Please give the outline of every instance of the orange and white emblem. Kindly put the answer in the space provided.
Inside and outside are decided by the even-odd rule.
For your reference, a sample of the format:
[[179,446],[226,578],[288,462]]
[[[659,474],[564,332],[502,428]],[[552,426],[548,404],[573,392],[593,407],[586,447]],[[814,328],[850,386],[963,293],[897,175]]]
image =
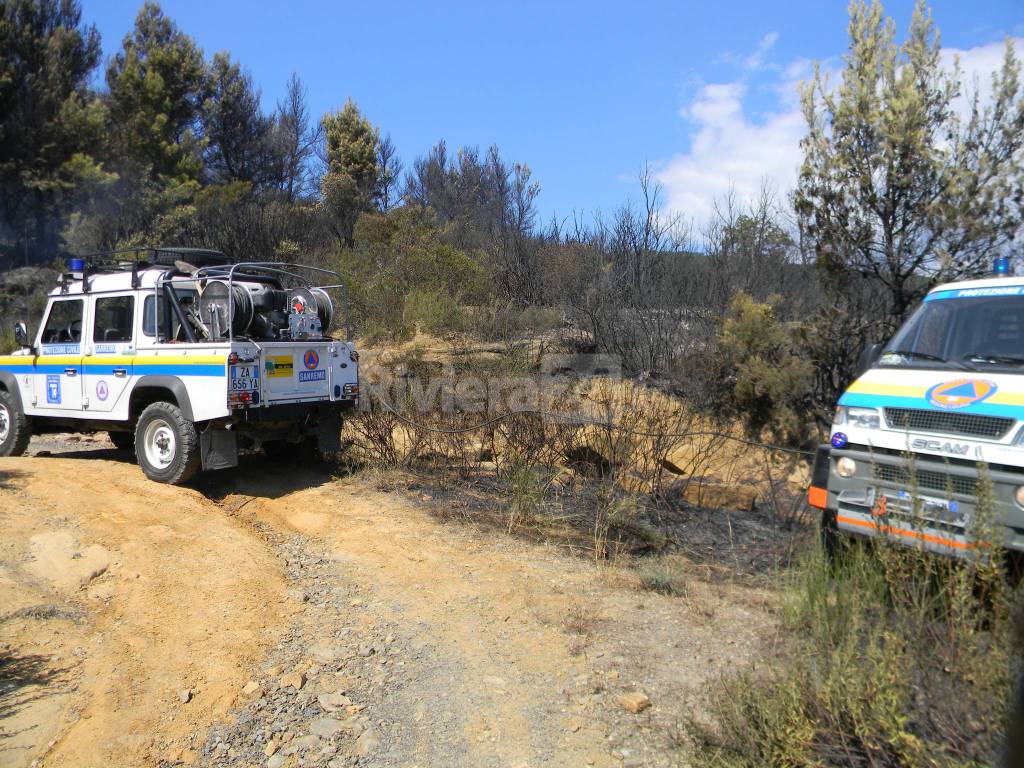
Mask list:
[[997,386],[994,382],[978,379],[958,379],[933,386],[926,394],[926,398],[931,405],[944,409],[956,409],[961,408],[984,401],[997,391]]

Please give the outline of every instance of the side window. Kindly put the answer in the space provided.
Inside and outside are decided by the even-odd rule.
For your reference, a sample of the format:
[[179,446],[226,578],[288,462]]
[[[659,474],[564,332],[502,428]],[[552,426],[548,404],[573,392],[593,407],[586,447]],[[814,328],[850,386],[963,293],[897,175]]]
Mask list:
[[81,343],[84,301],[81,299],[57,300],[52,304],[42,335],[42,344]]
[[[159,296],[147,295],[143,305],[143,332],[146,336],[157,337],[159,342],[176,341],[184,341],[186,337],[177,315],[169,305],[169,299],[162,291]],[[195,290],[176,288],[176,295],[183,311],[187,314],[195,304],[196,294]]]
[[134,296],[116,296],[114,297],[102,297],[96,299],[93,338],[94,342],[107,343],[130,342],[133,336],[134,306]]
[[147,336],[157,336],[157,328],[161,328],[164,323],[164,307],[162,302],[158,305],[155,295],[150,294],[145,297],[143,311],[143,333]]

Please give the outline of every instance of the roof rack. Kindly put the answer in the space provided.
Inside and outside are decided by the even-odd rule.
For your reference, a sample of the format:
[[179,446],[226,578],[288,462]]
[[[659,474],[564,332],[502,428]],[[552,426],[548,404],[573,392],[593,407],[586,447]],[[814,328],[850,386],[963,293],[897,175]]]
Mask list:
[[139,271],[153,267],[164,267],[174,269],[177,262],[186,262],[197,268],[226,266],[231,262],[225,254],[217,250],[187,247],[162,246],[158,247],[136,247],[69,256],[69,272],[61,274],[60,285],[63,294],[67,290],[69,281],[77,278],[82,281],[83,292],[88,293],[90,285],[89,277],[94,274],[132,271],[131,288],[139,288]]
[[217,250],[190,247],[162,246],[160,247],[139,247],[97,252],[74,257],[84,261],[90,272],[122,271],[128,268],[137,269],[152,266],[174,267],[176,261],[183,261],[198,267],[222,266],[230,263],[229,257]]

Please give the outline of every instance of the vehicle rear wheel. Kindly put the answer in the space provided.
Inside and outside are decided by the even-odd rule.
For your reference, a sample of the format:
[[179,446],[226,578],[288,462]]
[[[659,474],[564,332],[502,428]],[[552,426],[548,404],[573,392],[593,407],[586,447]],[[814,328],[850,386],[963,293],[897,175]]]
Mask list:
[[154,481],[176,485],[191,479],[199,471],[201,460],[199,438],[194,424],[188,420],[175,404],[164,402],[157,402],[148,406],[139,417],[135,432],[135,450],[139,463],[147,477]]
[[31,420],[16,404],[13,396],[5,390],[0,390],[0,457],[21,456],[27,449],[31,435]]
[[129,432],[108,432],[108,436],[110,440],[118,450],[130,450],[134,449],[135,443],[135,437],[133,433]]

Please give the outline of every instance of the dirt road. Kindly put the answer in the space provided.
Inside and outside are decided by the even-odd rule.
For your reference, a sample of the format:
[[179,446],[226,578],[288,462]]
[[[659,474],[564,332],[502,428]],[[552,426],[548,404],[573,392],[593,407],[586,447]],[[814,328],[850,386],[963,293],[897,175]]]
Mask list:
[[[686,764],[677,724],[684,712],[698,710],[716,676],[762,653],[773,626],[770,595],[754,589],[695,578],[681,598],[640,592],[625,574],[545,547],[439,520],[432,512],[441,501],[386,489],[367,477],[332,479],[323,472],[274,466],[262,459],[247,458],[237,470],[206,476],[191,490],[148,483],[129,456],[98,443],[33,447],[34,456],[0,462],[0,766],[266,765],[270,766],[601,766]],[[652,704],[634,714],[621,697],[642,691]]]

